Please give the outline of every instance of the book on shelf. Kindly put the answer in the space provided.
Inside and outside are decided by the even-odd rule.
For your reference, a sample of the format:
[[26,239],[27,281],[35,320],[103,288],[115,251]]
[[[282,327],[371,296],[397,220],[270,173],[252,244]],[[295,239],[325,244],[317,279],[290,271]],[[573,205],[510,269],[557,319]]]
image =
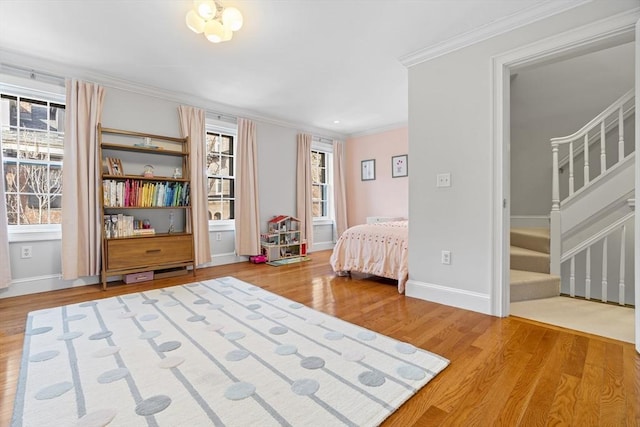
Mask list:
[[106,239],[146,235],[151,235],[155,234],[155,230],[152,228],[144,228],[143,221],[134,218],[133,216],[121,214],[106,214],[104,217],[104,235]]
[[104,206],[109,208],[126,207],[168,207],[189,206],[190,200],[189,182],[147,181],[142,181],[134,179],[117,180],[107,179],[103,181],[103,202]]

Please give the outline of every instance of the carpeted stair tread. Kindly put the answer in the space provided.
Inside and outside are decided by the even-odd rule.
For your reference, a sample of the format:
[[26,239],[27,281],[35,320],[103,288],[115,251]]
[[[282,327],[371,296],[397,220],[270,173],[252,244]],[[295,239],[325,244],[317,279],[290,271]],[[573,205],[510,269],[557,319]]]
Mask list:
[[510,265],[512,269],[529,271],[543,273],[549,273],[550,269],[549,260],[549,254],[536,251],[515,246],[511,246],[510,251]]
[[510,234],[511,245],[536,251],[546,253],[550,253],[550,237],[548,228],[526,228],[512,228]]
[[513,302],[535,299],[548,298],[560,295],[560,277],[558,276],[542,273],[512,269],[510,271],[510,300]]

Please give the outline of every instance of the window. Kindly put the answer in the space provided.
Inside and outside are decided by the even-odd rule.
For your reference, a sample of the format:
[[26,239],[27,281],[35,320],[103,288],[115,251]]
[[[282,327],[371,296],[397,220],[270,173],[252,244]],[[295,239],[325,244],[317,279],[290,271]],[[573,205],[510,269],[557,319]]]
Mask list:
[[311,151],[311,164],[312,186],[312,210],[314,218],[321,218],[329,216],[329,182],[330,184],[328,165],[329,153],[315,149]]
[[8,225],[12,226],[61,223],[62,173],[65,105],[49,100],[15,95],[7,93],[0,93],[0,146],[4,172],[3,183],[5,189]]
[[208,204],[209,220],[231,220],[235,218],[234,206],[235,182],[234,146],[235,136],[228,133],[211,131],[207,131],[206,140],[207,166],[208,188]]

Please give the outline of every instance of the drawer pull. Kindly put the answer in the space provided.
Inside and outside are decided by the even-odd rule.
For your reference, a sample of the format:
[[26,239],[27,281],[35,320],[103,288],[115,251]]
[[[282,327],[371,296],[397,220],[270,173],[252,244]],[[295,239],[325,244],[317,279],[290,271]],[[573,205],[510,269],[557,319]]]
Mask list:
[[150,254],[151,253],[157,253],[161,252],[161,249],[148,249],[150,250],[146,250],[146,253]]

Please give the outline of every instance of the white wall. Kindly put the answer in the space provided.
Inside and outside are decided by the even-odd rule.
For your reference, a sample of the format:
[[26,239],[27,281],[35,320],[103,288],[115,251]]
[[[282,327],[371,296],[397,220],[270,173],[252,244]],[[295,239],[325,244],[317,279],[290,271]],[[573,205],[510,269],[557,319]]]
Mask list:
[[[296,143],[296,135],[299,131],[292,127],[257,121],[257,130],[259,191],[261,225],[266,232],[266,223],[272,216],[280,214],[295,215]],[[35,240],[10,243],[11,263],[13,282],[8,289],[0,290],[0,298],[98,283],[98,277],[81,278],[75,281],[64,281],[60,279],[61,270],[60,253],[61,247],[59,237],[41,241],[36,235]],[[177,108],[180,104],[178,101],[106,86],[102,123],[105,127],[109,127],[162,135],[180,137],[180,132]],[[210,231],[210,244],[213,257],[212,265],[246,261],[246,257],[235,257],[234,230],[221,228]],[[316,237],[314,246],[310,251],[331,248],[334,242],[333,229],[331,223],[314,227]],[[33,247],[33,257],[29,259],[20,259],[20,248],[25,244]],[[216,239],[219,232],[221,240]]]
[[[637,7],[637,1],[617,1],[613,2],[592,2],[547,19],[416,65],[409,69],[409,151],[412,157],[412,164],[421,166],[412,170],[409,187],[410,238],[408,295],[486,313],[492,313],[491,287],[494,258],[502,256],[492,252],[492,224],[493,170],[502,166],[493,164],[492,105],[492,57],[539,40],[623,11]],[[436,173],[451,172],[452,188],[435,188]],[[442,265],[440,259],[442,250],[451,250],[451,265]]]
[[[518,71],[511,84],[511,215],[549,215],[551,208],[551,172],[552,160],[550,138],[570,135],[578,130],[622,95],[634,87],[634,42],[621,45],[557,62],[532,67]],[[598,161],[592,164],[592,169],[599,168],[599,150],[598,146]],[[632,123],[627,129],[627,137],[633,128]],[[617,144],[617,129],[615,129],[615,138]]]

